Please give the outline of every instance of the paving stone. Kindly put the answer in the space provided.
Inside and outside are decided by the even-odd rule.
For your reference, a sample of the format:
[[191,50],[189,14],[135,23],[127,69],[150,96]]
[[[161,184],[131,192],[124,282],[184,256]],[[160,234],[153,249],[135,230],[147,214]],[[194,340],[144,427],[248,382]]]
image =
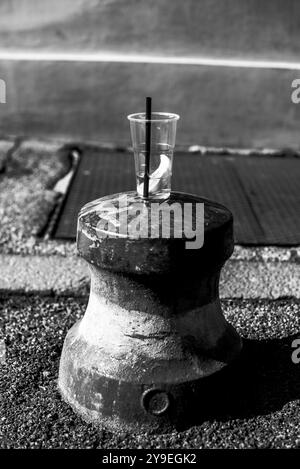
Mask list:
[[221,274],[220,283],[220,296],[224,298],[261,298],[276,299],[284,297],[291,297],[300,298],[300,264],[287,262],[268,262],[246,261],[233,261],[227,263]]
[[[68,295],[82,296],[89,293],[89,275],[87,265],[84,260],[74,255],[65,256],[59,255],[41,256],[35,255],[29,256],[7,255],[0,255],[1,274],[0,281],[0,291],[13,294],[19,292],[47,294]],[[245,298],[256,299],[260,298],[277,299],[283,297],[289,297],[300,298],[300,262],[264,262],[241,260],[229,260],[222,271],[220,282],[220,298]]]
[[0,256],[0,264],[2,267],[2,275],[0,281],[0,290],[15,293],[21,292],[30,294],[35,293],[46,294],[60,294],[64,295],[73,294],[76,296],[86,295],[89,290],[89,276],[86,263],[81,259],[77,257],[49,256],[21,256],[14,255],[10,256]]

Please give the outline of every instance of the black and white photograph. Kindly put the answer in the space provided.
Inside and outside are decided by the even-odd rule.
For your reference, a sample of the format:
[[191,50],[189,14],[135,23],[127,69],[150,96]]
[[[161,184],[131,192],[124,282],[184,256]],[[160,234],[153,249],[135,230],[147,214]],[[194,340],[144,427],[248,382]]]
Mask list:
[[40,459],[40,463],[59,461],[68,454],[66,462],[97,466],[112,464],[121,466],[210,464],[215,454],[257,459],[263,450],[300,449],[300,2],[294,0],[27,0],[0,0],[0,448],[3,454]]

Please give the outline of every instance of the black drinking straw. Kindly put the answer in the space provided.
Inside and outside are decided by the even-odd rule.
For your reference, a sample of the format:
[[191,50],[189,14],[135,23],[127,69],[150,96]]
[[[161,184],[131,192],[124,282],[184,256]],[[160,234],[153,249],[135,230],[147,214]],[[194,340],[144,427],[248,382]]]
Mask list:
[[145,167],[144,180],[143,193],[143,197],[148,198],[149,192],[149,178],[150,162],[151,140],[151,105],[152,101],[151,97],[147,97],[146,100],[146,119],[145,148]]

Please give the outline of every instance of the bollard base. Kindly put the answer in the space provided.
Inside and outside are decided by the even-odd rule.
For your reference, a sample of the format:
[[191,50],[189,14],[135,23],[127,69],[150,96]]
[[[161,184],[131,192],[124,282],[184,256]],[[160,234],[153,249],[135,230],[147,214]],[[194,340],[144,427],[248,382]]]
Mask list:
[[[196,416],[207,411],[207,398],[202,398],[205,378],[221,370],[239,355],[242,345],[240,337],[230,324],[222,317],[222,331],[216,343],[213,338],[210,348],[206,339],[205,350],[195,349],[194,341],[182,340],[178,349],[178,335],[172,332],[165,343],[170,358],[166,359],[161,347],[161,339],[150,338],[149,348],[152,352],[146,355],[140,338],[129,339],[127,344],[123,344],[122,352],[113,356],[111,347],[97,338],[86,335],[84,319],[76,323],[70,330],[66,337],[60,362],[59,379],[59,389],[64,400],[87,422],[95,424],[115,432],[148,432],[165,433],[186,428],[194,424]],[[211,324],[216,332],[216,320],[219,315],[217,309],[214,315],[210,309]],[[95,331],[95,324],[87,310],[87,315],[92,325],[91,330]]]

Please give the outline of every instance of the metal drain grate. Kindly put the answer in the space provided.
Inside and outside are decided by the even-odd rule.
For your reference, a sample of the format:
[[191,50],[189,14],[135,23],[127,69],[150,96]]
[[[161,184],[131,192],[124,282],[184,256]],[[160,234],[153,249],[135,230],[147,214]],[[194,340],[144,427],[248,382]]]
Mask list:
[[[300,245],[300,219],[299,215],[300,199],[300,161],[296,158],[285,158],[217,156],[203,156],[181,153],[175,153],[172,189],[198,194],[224,204],[233,212],[235,221],[235,237],[237,243],[248,245]],[[135,189],[135,183],[133,157],[130,153],[87,149],[83,153],[60,215],[54,234],[57,239],[74,239],[76,235],[77,216],[79,210],[85,203],[108,194]]]

